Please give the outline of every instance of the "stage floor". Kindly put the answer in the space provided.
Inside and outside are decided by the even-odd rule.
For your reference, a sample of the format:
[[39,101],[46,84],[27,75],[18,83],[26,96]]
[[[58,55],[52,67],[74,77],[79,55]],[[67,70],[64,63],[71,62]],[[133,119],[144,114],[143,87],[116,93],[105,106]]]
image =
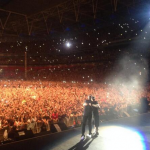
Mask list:
[[[62,142],[61,140],[55,143],[56,144],[49,149],[53,150],[150,150],[150,134],[147,132],[150,132],[150,127],[143,128],[139,128],[141,129],[131,127],[114,125],[108,125],[106,126],[101,126],[99,132],[99,136],[95,136],[92,138],[91,139],[87,138],[83,141],[80,141],[81,132],[81,128],[75,129],[69,134],[72,134],[68,137],[66,136]],[[48,149],[44,149],[47,150],[49,150]]]
[[77,128],[57,133],[51,134],[46,135],[29,139],[26,140],[8,144],[1,146],[0,147],[1,150],[11,149],[16,150],[150,150],[150,114],[148,113],[149,114],[144,114],[137,116],[119,119],[110,121],[103,123],[101,123],[99,130],[99,136],[94,136],[94,137],[90,139],[86,138],[84,141],[80,141],[81,135],[81,128]]

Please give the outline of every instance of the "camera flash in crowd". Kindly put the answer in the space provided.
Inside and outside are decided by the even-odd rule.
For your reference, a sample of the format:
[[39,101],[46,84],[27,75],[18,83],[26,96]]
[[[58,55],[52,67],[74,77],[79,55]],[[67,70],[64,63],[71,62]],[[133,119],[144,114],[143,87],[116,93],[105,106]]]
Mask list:
[[69,42],[68,43],[67,41],[66,45],[69,49],[71,45]]

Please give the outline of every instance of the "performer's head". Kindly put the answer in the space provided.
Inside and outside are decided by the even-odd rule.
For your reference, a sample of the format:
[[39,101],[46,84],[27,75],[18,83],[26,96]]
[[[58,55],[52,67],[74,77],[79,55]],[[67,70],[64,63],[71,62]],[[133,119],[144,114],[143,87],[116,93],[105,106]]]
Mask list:
[[95,101],[95,97],[93,96],[92,95],[92,100]]
[[92,95],[89,95],[88,98],[90,100],[92,100]]

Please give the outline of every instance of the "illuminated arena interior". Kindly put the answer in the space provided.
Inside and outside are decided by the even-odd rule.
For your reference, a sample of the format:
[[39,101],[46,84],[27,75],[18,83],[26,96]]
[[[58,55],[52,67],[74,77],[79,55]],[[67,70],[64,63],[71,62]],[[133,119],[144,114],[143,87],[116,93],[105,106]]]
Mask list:
[[[10,131],[10,126],[14,127],[18,130],[31,128],[34,134],[38,134],[44,131],[50,132],[50,123],[56,120],[51,116],[55,111],[58,115],[57,122],[61,122],[65,123],[67,127],[81,127],[83,107],[82,104],[89,94],[92,94],[101,106],[100,112],[100,121],[105,122],[116,119],[136,116],[149,111],[150,89],[149,67],[150,41],[150,2],[146,0],[69,0],[57,0],[53,1],[45,0],[34,0],[30,1],[26,0],[0,0],[0,140],[3,140],[3,134],[5,130]],[[131,142],[133,138],[144,142],[143,137],[133,130],[132,135],[127,128],[113,126],[109,127],[105,126],[99,129],[104,138],[107,133],[112,133],[113,137],[109,136],[112,141],[108,147],[104,140],[105,149],[110,149],[114,143],[120,143],[125,140],[127,135],[131,134],[129,142],[131,149],[142,150],[146,150],[146,146],[141,143],[136,142],[136,149],[135,143]],[[113,142],[114,132],[119,135],[125,136],[118,141]],[[120,145],[115,144],[115,149],[119,149]],[[44,125],[47,129],[41,129]],[[124,145],[124,149],[128,149]]]

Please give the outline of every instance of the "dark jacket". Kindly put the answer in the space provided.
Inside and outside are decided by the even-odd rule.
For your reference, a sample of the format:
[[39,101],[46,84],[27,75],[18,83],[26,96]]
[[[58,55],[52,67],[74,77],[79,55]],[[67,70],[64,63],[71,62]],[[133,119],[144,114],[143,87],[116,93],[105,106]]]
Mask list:
[[84,114],[83,115],[85,116],[92,115],[92,107],[88,104],[93,102],[90,101],[92,100],[85,100],[85,103],[88,105],[84,106]]

